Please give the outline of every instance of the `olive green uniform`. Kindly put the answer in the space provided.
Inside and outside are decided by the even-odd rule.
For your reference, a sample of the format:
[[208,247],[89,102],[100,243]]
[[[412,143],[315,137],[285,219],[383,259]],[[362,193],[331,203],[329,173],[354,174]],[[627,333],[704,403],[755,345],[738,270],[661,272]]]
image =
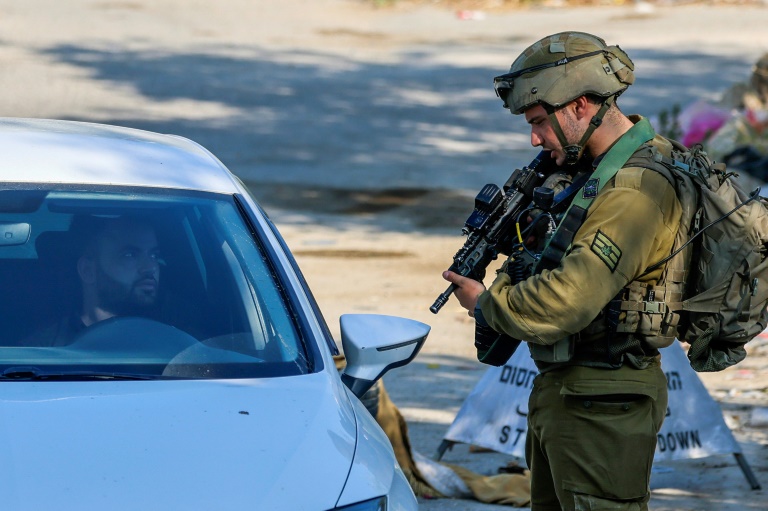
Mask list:
[[[532,344],[549,345],[570,336],[575,340],[573,357],[566,363],[535,362],[542,373],[535,379],[529,405],[527,460],[532,472],[532,510],[646,509],[651,467],[656,440],[667,407],[667,388],[657,349],[638,334],[613,333],[607,320],[606,307],[632,280],[655,285],[662,275],[663,267],[641,277],[645,270],[671,253],[683,210],[670,183],[658,172],[642,167],[624,167],[604,186],[589,208],[586,219],[576,233],[571,247],[558,268],[541,272],[514,286],[506,273],[500,273],[489,289],[480,296],[478,305],[486,322],[495,330]],[[650,143],[662,154],[670,155],[670,143],[658,135]]]

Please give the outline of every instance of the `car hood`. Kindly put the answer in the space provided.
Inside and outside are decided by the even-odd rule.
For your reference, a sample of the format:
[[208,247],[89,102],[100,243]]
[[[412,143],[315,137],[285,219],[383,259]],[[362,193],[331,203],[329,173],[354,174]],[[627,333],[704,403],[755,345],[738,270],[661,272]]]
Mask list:
[[54,382],[0,382],[0,494],[6,507],[29,509],[328,509],[334,506],[344,486],[355,451],[355,416],[341,387],[327,372],[302,376],[252,380],[184,381]]

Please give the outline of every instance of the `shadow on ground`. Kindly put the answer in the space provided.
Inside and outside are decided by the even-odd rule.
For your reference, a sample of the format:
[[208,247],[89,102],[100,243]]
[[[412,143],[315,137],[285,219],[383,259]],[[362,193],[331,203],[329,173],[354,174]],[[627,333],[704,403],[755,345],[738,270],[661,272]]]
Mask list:
[[[471,52],[473,48],[454,43],[426,45],[397,55],[396,63],[361,62],[320,51],[278,51],[257,47],[212,46],[191,52],[134,51],[69,44],[42,49],[43,56],[87,72],[89,78],[108,86],[130,88],[150,103],[166,103],[180,100],[191,101],[187,117],[152,119],[120,113],[99,112],[104,122],[185,136],[204,145],[249,184],[256,197],[269,209],[336,214],[342,223],[359,216],[397,212],[412,221],[397,223],[392,228],[419,231],[450,225],[458,230],[471,209],[473,195],[487,182],[503,183],[514,168],[526,163],[537,152],[530,147],[526,123],[506,115],[490,86],[491,78],[501,70],[478,66],[452,66],[439,58],[446,50]],[[620,102],[626,111],[652,116],[663,109],[720,91],[749,75],[751,62],[704,53],[642,50],[633,53],[634,60],[665,65],[648,66]],[[195,104],[222,106],[219,116],[194,118]]]

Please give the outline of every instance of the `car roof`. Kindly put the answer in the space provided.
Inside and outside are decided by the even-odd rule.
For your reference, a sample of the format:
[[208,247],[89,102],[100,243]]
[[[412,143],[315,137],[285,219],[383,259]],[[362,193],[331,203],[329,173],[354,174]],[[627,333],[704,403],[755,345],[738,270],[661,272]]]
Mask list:
[[227,193],[236,193],[239,188],[233,176],[220,161],[200,145],[182,137],[102,124],[44,119],[0,118],[0,182],[51,183],[139,186],[188,189]]

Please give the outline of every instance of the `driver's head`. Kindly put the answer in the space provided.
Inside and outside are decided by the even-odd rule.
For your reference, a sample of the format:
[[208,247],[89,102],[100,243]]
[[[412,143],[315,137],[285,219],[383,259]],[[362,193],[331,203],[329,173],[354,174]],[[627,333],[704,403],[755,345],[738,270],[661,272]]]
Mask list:
[[91,219],[91,230],[87,235],[82,254],[78,260],[77,267],[78,273],[83,286],[84,314],[94,314],[94,320],[99,320],[114,316],[131,315],[145,315],[153,309],[158,300],[161,263],[155,229],[146,219],[129,217]]

